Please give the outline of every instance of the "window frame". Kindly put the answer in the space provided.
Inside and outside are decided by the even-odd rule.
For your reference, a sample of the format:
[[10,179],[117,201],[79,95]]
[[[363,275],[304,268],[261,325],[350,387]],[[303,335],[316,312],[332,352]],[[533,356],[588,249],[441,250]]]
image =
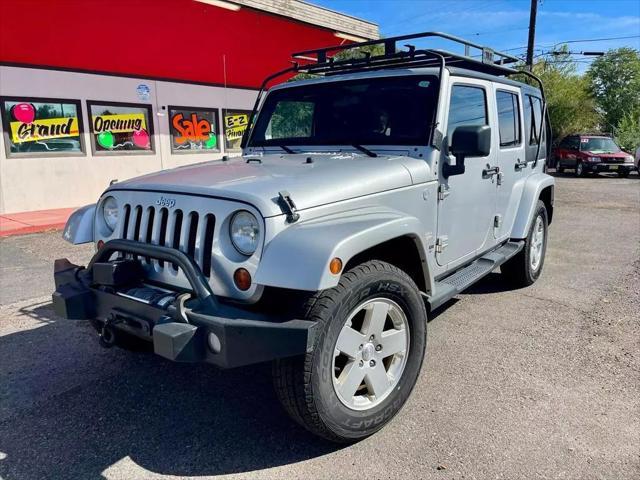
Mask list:
[[[522,109],[520,103],[520,95],[515,91],[497,88],[495,92],[496,110],[497,115],[496,118],[498,125],[498,134],[499,146],[501,150],[503,149],[516,148],[522,146],[523,137],[522,132],[522,122],[521,115]],[[517,119],[517,133],[516,140],[511,142],[503,143],[500,137],[500,114],[498,106],[498,93],[505,93],[517,98],[516,104],[515,115]]]
[[[450,88],[447,109],[447,123],[445,133],[447,137],[447,141],[450,147],[451,139],[448,133],[449,129],[449,125],[451,120],[451,101],[454,89],[459,86],[462,87],[477,89],[482,91],[484,99],[484,108],[485,126],[490,126],[490,121],[487,88],[483,85],[473,83],[457,82],[452,83]],[[453,130],[451,133],[453,134]]]
[[[90,141],[92,149],[92,155],[99,156],[136,155],[156,155],[155,132],[154,125],[153,104],[111,101],[105,100],[86,100],[87,112],[87,117],[89,121],[89,128],[88,132],[90,136]],[[97,151],[96,146],[96,135],[93,131],[93,125],[91,107],[96,105],[120,107],[144,108],[148,110],[148,121],[147,129],[150,139],[150,150],[123,150]]]
[[[6,158],[38,158],[75,157],[87,157],[87,152],[84,135],[85,133],[83,118],[82,101],[78,99],[69,99],[46,97],[18,96],[0,96],[0,124],[2,128]],[[11,152],[11,148],[10,125],[4,126],[4,119],[6,114],[5,101],[45,103],[62,103],[72,104],[76,106],[78,122],[78,134],[80,145],[80,152],[71,152],[67,151],[57,152]]]
[[216,134],[219,141],[222,136],[220,129],[220,108],[216,107],[199,107],[175,105],[167,105],[167,111],[169,130],[169,137],[170,155],[177,155],[201,154],[208,153],[222,153],[221,143],[217,143],[216,148],[212,149],[188,150],[174,150],[173,145],[173,136],[172,132],[173,128],[172,121],[172,117],[171,113],[172,109],[177,110],[191,110],[194,112],[210,112],[214,113],[214,119],[216,127]]
[[[227,148],[227,140],[225,126],[224,118],[225,118],[227,112],[241,112],[242,114],[246,113],[248,118],[248,123],[251,118],[252,109],[247,109],[221,108],[221,125],[222,129],[221,136],[223,137],[224,145],[224,152],[241,152],[243,147],[235,148]],[[247,129],[249,128],[249,124],[247,124]]]

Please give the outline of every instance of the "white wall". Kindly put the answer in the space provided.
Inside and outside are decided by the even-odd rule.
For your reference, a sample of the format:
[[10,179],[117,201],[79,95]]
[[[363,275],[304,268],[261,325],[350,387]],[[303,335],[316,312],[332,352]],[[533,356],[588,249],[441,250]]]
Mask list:
[[[122,180],[162,169],[219,158],[225,154],[223,137],[219,136],[222,151],[218,153],[171,154],[168,105],[219,109],[218,132],[222,132],[222,110],[226,108],[251,110],[257,91],[141,79],[26,68],[0,66],[0,96],[16,96],[54,98],[80,100],[84,127],[85,156],[67,156],[34,158],[8,157],[4,142],[4,135],[0,135],[0,213],[4,213],[80,206],[95,201],[112,179]],[[155,150],[154,154],[93,156],[91,145],[87,100],[151,104]],[[138,99],[137,88],[142,83],[150,87],[150,97],[148,101]]]

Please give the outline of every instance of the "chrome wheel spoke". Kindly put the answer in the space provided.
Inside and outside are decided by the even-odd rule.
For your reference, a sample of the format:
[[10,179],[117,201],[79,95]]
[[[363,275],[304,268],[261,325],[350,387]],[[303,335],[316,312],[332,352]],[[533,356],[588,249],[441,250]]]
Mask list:
[[351,398],[355,395],[356,391],[363,381],[365,375],[364,371],[355,360],[346,365],[337,380],[338,388],[341,395],[345,398]]
[[382,333],[380,341],[382,355],[385,357],[398,353],[404,352],[407,347],[406,331],[402,330],[390,330]]
[[345,354],[354,359],[365,339],[365,336],[361,333],[353,329],[351,326],[345,325],[340,334],[335,348],[340,352]]
[[375,367],[368,370],[365,377],[365,382],[370,392],[378,398],[385,394],[389,388],[390,384],[389,378],[382,362],[375,365]]
[[383,331],[390,305],[385,302],[373,302],[367,309],[364,321],[363,330],[366,336],[376,335],[380,335]]

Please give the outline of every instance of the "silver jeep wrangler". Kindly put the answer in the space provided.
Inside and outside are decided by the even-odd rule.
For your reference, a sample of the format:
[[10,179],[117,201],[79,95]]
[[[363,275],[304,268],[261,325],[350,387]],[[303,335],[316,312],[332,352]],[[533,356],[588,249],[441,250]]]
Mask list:
[[[554,179],[544,173],[550,135],[542,86],[533,74],[512,67],[519,59],[445,34],[431,32],[293,54],[297,64],[264,80],[243,143],[243,156],[155,173],[109,186],[97,203],[74,212],[63,233],[71,243],[96,242],[97,252],[86,268],[57,259],[53,300],[56,312],[67,319],[91,320],[104,347],[134,339],[149,342],[156,354],[178,362],[208,362],[223,369],[272,360],[275,388],[287,412],[309,431],[334,441],[354,441],[377,432],[402,408],[418,378],[425,354],[428,313],[497,268],[517,287],[532,285],[541,274],[553,211]],[[413,40],[448,41],[465,50],[459,54],[435,48],[398,47],[398,42]],[[263,93],[279,74],[313,73],[317,78],[280,84]],[[364,48],[376,47],[384,52],[362,54]]]

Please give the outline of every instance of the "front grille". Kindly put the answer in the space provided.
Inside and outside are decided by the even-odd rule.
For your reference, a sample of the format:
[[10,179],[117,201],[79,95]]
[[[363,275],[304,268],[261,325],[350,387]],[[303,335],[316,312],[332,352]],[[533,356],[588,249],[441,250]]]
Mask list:
[[624,158],[606,157],[600,157],[601,162],[604,163],[622,163],[624,162]]
[[[215,221],[215,216],[211,214],[202,214],[196,211],[184,211],[180,209],[174,209],[170,211],[165,207],[158,209],[152,206],[125,204],[123,211],[124,212],[122,238],[156,245],[169,246],[182,251],[196,262],[206,277],[211,277],[211,261]],[[153,260],[147,257],[142,260],[147,263],[157,262],[160,269],[170,268],[177,272],[177,265],[166,266],[163,260]]]

